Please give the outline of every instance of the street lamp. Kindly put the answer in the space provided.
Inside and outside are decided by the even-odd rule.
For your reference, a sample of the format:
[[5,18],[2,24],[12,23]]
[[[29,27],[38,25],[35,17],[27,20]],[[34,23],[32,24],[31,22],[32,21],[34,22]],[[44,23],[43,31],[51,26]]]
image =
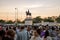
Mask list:
[[18,15],[18,8],[15,8],[15,24],[17,27]]

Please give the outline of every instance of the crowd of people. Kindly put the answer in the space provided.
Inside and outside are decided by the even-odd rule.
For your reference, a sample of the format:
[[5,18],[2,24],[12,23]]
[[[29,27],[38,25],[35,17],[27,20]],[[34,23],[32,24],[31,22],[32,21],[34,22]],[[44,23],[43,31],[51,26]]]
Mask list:
[[46,26],[34,27],[26,26],[28,27],[23,26],[17,27],[4,27],[0,26],[0,40],[60,40],[60,28],[59,28],[56,26],[52,26],[50,27],[51,26]]

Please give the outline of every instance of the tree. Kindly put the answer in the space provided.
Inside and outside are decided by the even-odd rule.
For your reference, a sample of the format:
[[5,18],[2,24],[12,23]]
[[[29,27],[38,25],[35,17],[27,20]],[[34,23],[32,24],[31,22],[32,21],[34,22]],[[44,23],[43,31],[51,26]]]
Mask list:
[[42,19],[45,21],[43,22],[53,22],[55,21],[51,18],[53,17],[50,17]]
[[0,23],[5,23],[5,20],[2,20],[1,18]]
[[10,24],[15,23],[12,21],[10,20],[5,23]]
[[40,23],[42,20],[43,19],[39,16],[35,17],[37,18],[33,18],[33,23]]
[[60,23],[60,17],[59,15],[56,19],[57,22]]
[[24,20],[20,23],[25,23],[25,20]]
[[21,21],[19,20],[17,20],[17,23],[21,23]]

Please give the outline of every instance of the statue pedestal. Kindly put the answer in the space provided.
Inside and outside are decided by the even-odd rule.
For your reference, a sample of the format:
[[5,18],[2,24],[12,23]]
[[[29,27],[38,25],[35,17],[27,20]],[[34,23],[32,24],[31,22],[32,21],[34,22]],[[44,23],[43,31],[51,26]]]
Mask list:
[[32,19],[33,18],[29,17],[25,19],[25,25],[28,26],[32,26],[32,22],[33,24]]

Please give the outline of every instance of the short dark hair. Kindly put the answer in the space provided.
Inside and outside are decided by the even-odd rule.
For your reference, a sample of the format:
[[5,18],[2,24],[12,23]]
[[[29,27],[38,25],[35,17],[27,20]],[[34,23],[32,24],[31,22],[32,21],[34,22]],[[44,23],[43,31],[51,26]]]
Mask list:
[[37,33],[40,35],[41,32],[40,29],[37,29]]
[[55,30],[54,26],[53,28],[52,26],[52,30]]
[[16,31],[16,27],[13,27],[13,30]]
[[7,35],[11,36],[12,38],[15,34],[14,30],[10,29],[9,31],[8,29]]
[[24,26],[19,27],[22,29],[24,29]]

